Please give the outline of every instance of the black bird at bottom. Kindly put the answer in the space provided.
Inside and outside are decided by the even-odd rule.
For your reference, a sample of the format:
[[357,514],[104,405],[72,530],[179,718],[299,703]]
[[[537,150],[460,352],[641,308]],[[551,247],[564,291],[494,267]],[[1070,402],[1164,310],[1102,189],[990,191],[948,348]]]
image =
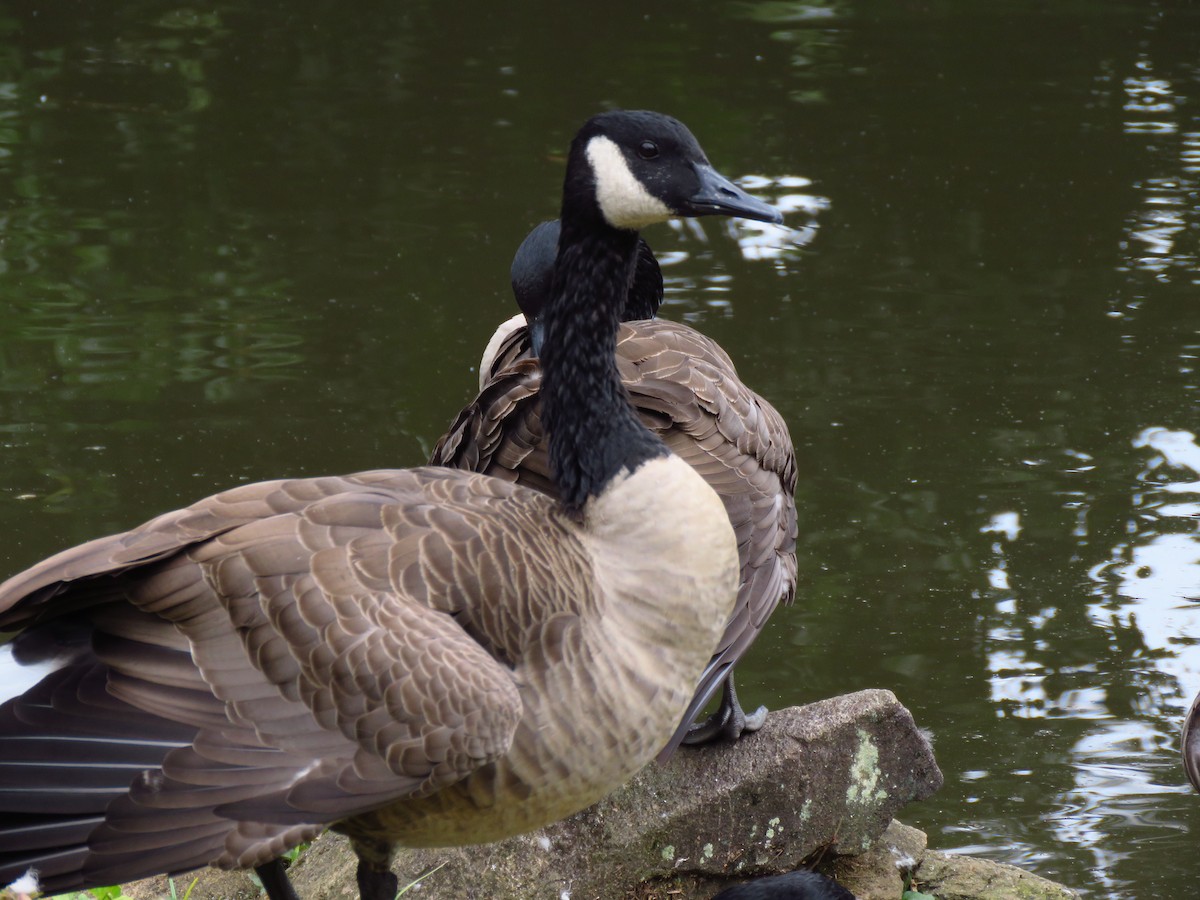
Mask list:
[[807,870],[799,870],[781,875],[765,877],[726,888],[715,895],[711,900],[856,900],[854,895],[835,881],[821,874]]

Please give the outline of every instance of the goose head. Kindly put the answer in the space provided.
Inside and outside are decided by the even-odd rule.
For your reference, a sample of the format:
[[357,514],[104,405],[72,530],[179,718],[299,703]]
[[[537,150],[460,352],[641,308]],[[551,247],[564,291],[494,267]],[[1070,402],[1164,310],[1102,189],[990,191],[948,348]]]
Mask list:
[[564,184],[560,231],[550,299],[544,312],[545,335],[539,355],[543,377],[542,418],[548,438],[549,467],[559,487],[561,508],[570,516],[581,516],[588,497],[597,497],[623,473],[634,473],[643,463],[669,455],[666,446],[642,424],[631,407],[616,366],[616,335],[636,266],[638,228],[679,216],[725,215],[780,223],[781,212],[745,192],[715,171],[689,129],[671,117],[648,111],[611,111],[591,117],[572,141]]
[[572,145],[564,194],[564,220],[588,207],[611,228],[633,231],[671,218],[723,215],[781,224],[783,215],[777,209],[743,191],[713,168],[698,142],[685,125],[670,116],[650,111],[617,110],[593,115],[578,133]]
[[[557,219],[536,225],[522,242],[514,256],[510,271],[512,291],[529,329],[531,347],[535,356],[539,355],[544,333],[541,317],[552,288],[555,258],[561,227]],[[647,242],[639,238],[636,264],[632,272],[621,320],[631,321],[655,318],[665,295],[661,267]]]

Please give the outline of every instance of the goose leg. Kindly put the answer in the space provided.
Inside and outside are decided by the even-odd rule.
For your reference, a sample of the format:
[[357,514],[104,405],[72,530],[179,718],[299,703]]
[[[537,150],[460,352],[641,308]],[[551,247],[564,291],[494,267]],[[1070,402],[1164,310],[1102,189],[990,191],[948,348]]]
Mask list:
[[267,895],[270,900],[299,900],[297,895],[287,875],[281,860],[277,858],[265,864],[255,867],[255,871]]
[[682,739],[683,744],[693,746],[720,740],[735,742],[745,733],[751,733],[760,729],[765,722],[768,711],[765,706],[761,706],[749,715],[744,712],[738,700],[734,684],[734,675],[731,669],[724,682],[719,708],[706,719],[690,726],[687,735]]
[[352,838],[352,846],[358,858],[356,878],[360,894],[360,900],[395,900],[399,888],[397,876],[390,870],[393,848],[389,842],[360,837]]
[[360,900],[395,900],[399,888],[397,876],[388,869],[381,870],[361,858],[356,873],[356,878],[360,894]]

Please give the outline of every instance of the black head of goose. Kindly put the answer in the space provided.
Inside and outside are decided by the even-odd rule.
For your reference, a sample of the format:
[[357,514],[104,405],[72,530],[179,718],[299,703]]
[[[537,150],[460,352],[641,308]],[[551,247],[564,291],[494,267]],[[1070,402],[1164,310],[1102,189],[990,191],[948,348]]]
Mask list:
[[[747,651],[778,604],[792,601],[796,584],[796,467],[792,442],[784,420],[769,402],[745,386],[725,352],[714,342],[688,326],[664,320],[650,321],[662,302],[662,274],[651,251],[643,239],[617,341],[617,370],[643,423],[703,476],[720,496],[738,538],[741,578],[738,600],[718,647],[703,673],[683,719],[659,757],[666,758],[681,743],[698,744],[717,739],[733,740],[762,726],[766,708],[746,716],[735,693],[733,666]],[[536,358],[537,331],[549,293],[559,229],[557,221],[536,225],[519,248],[513,262],[513,289],[523,313],[498,328],[480,364],[481,392],[461,413],[434,449],[430,464],[470,469],[554,493],[541,436],[539,396],[542,375]],[[695,721],[720,686],[722,699],[716,711],[701,721]]]
[[676,215],[728,214],[778,220],[778,212],[720,179],[684,125],[650,112],[611,112],[590,119],[572,142],[564,185],[563,230],[546,322],[543,406],[561,499],[482,475],[432,467],[248,484],[52,557],[0,584],[0,630],[16,636],[0,649],[0,886],[36,868],[46,894],[208,866],[257,868],[273,900],[294,897],[278,856],[329,826],[348,835],[359,857],[358,882],[363,898],[394,898],[397,881],[387,868],[392,847],[483,843],[537,827],[591,804],[652,759],[677,722],[736,598],[737,544],[715,493],[637,421],[616,374],[612,349],[641,225]]

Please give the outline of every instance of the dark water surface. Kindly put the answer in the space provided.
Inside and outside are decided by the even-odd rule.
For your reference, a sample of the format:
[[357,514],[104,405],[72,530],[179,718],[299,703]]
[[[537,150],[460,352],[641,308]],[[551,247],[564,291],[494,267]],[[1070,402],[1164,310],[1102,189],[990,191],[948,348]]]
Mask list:
[[583,118],[610,105],[662,108],[690,124],[716,165],[784,206],[791,230],[708,222],[646,233],[666,264],[669,316],[688,320],[723,343],[743,373],[787,417],[798,449],[801,589],[796,607],[780,612],[741,670],[747,701],[782,706],[866,687],[891,687],[933,733],[946,787],[904,815],[936,845],[1021,864],[1099,897],[1186,898],[1200,888],[1200,799],[1187,787],[1178,760],[1178,725],[1200,682],[1200,258],[1200,13],[1178,3],[782,3],[433,4],[230,3],[8,4],[0,15],[0,568],[6,575],[50,553],[246,480],[418,464],[473,388],[475,361],[494,325],[509,314],[507,264],[528,226],[555,213],[566,143]]

